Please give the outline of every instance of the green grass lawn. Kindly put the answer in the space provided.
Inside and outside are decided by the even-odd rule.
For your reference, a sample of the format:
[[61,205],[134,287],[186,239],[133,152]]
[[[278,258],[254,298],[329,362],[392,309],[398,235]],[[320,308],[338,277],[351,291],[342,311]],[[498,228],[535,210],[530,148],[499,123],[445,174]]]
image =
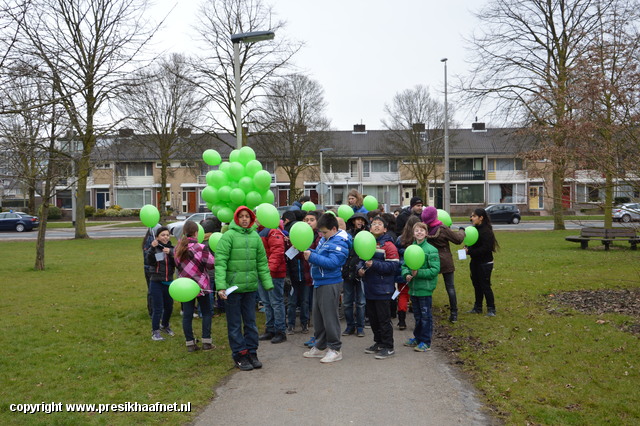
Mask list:
[[[188,423],[213,398],[213,387],[233,369],[226,336],[224,317],[214,318],[213,337],[218,350],[187,354],[182,336],[178,302],[171,322],[178,335],[164,342],[151,342],[139,238],[127,239],[47,241],[47,271],[33,272],[34,242],[2,242],[5,255],[0,265],[3,285],[0,360],[0,424],[81,424]],[[461,313],[459,322],[448,328],[457,340],[463,369],[469,373],[488,404],[510,424],[632,424],[640,419],[638,396],[640,349],[639,338],[619,328],[637,319],[618,314],[588,315],[558,304],[551,295],[566,290],[640,287],[640,253],[629,250],[627,243],[616,244],[608,253],[599,248],[581,250],[578,244],[563,241],[571,231],[555,232],[498,232],[501,249],[497,254],[493,279],[498,316],[494,318]],[[9,412],[9,404],[46,402],[81,403],[192,403],[192,413],[87,413],[21,414]],[[473,301],[467,261],[457,261],[456,284],[461,312],[470,309]],[[447,302],[442,280],[434,296],[435,313],[440,317]],[[194,320],[194,330],[199,333],[199,320]]]
[[[447,328],[455,337],[464,369],[469,372],[486,399],[509,424],[637,424],[640,418],[640,404],[638,385],[640,381],[640,344],[637,336],[621,331],[621,327],[640,319],[612,313],[599,316],[580,313],[569,307],[557,304],[553,296],[561,291],[636,288],[640,287],[640,252],[629,250],[629,243],[618,243],[608,252],[592,243],[593,249],[583,250],[563,238],[572,231],[556,232],[510,232],[497,233],[501,248],[495,257],[495,267],[492,279],[498,316],[494,318],[464,313],[473,306],[473,290],[468,274],[468,261],[456,261],[456,285],[461,316],[459,322]],[[449,303],[441,280],[434,296],[434,307],[440,318],[445,319],[449,312],[442,307]]]

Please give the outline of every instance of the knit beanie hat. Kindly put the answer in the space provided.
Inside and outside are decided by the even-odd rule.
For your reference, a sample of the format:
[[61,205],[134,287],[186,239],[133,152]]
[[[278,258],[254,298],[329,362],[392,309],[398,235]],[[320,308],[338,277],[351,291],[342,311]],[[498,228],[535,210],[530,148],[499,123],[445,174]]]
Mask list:
[[420,197],[416,196],[415,196],[411,198],[410,203],[410,207],[414,207],[417,204],[422,204],[424,205],[423,201]]
[[428,224],[432,222],[436,219],[437,219],[437,209],[432,206],[428,206],[423,209],[421,214],[421,218],[424,223]]

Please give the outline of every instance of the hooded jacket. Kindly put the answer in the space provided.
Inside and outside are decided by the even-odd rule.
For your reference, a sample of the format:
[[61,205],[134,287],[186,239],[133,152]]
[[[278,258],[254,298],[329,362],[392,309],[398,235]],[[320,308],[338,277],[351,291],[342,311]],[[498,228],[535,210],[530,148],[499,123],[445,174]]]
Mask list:
[[449,242],[453,242],[455,244],[461,244],[466,236],[463,230],[454,231],[445,225],[438,225],[437,229],[433,235],[427,235],[426,240],[438,250],[440,259],[440,273],[449,273],[454,272],[455,268]]
[[[150,246],[146,253],[146,259],[150,274],[150,281],[169,282],[174,279],[175,266],[174,255],[174,248],[169,241],[166,245]],[[164,254],[164,259],[159,261],[155,258],[156,253],[160,253]],[[170,248],[170,253],[168,254],[163,253],[163,248]]]
[[[236,292],[243,293],[257,291],[259,278],[265,290],[271,290],[273,285],[264,246],[260,237],[255,230],[255,215],[248,207],[240,206],[234,214],[234,220],[229,226],[229,230],[223,234],[218,243],[216,250],[216,264],[215,273],[216,289],[224,290],[235,285],[239,287]],[[251,218],[250,225],[245,229],[238,224],[238,214],[244,210],[248,212]]]
[[[412,243],[421,247],[425,253],[425,261],[416,274],[409,282],[409,295],[417,297],[422,297],[431,296],[436,287],[440,270],[440,260],[438,250],[430,244],[425,239],[419,244],[416,242]],[[403,263],[401,270],[402,276],[410,275],[413,271]]]
[[399,255],[396,247],[391,237],[386,233],[376,238],[376,251],[372,259],[373,262],[370,268],[365,268],[365,260],[360,260],[356,269],[364,268],[367,270],[362,278],[364,285],[365,298],[372,300],[390,300],[395,290],[395,279],[400,267]]
[[328,239],[322,238],[315,249],[310,250],[311,254],[308,260],[311,265],[311,273],[314,287],[340,283],[343,281],[342,274],[342,268],[348,256],[349,248],[347,241],[348,237],[344,231],[340,231]]
[[275,278],[286,278],[287,266],[285,260],[285,242],[282,223],[280,223],[278,229],[270,229],[260,225],[258,228],[258,233],[262,240],[267,255],[269,269],[272,277]]

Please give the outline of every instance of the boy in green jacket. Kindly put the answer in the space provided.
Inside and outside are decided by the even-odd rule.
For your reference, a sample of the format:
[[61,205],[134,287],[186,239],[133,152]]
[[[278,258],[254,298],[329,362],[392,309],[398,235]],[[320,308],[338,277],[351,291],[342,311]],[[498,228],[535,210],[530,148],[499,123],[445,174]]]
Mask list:
[[[269,291],[273,289],[273,285],[264,246],[260,237],[256,231],[255,220],[255,215],[248,207],[239,206],[234,215],[234,221],[229,225],[229,229],[220,239],[216,248],[215,259],[215,279],[218,296],[225,301],[225,308],[229,342],[236,367],[244,371],[261,368],[262,364],[257,358],[258,338],[258,332],[255,309],[259,278],[264,288]],[[234,291],[227,293],[227,289],[237,287]]]
[[415,224],[413,229],[414,237],[414,243],[422,248],[425,253],[425,263],[417,270],[411,270],[406,265],[402,265],[401,272],[409,286],[409,294],[411,299],[415,321],[414,337],[408,340],[403,345],[413,347],[415,351],[424,352],[430,350],[433,329],[432,306],[432,294],[436,287],[440,268],[440,263],[438,250],[426,241],[428,229],[426,224],[420,222]]

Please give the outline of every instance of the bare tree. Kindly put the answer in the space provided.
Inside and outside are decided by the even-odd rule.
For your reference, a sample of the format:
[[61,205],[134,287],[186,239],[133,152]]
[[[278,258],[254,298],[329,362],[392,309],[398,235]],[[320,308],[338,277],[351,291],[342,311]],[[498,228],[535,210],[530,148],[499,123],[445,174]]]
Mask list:
[[199,120],[204,103],[193,82],[192,69],[188,61],[181,55],[175,54],[162,60],[154,69],[137,72],[132,83],[120,96],[120,108],[136,130],[144,136],[134,140],[160,161],[161,165],[160,212],[164,217],[167,198],[167,182],[169,165],[172,158],[182,160],[193,157],[195,153],[195,147],[181,130],[194,126]]
[[[212,124],[214,136],[218,133],[236,134],[235,104],[234,51],[230,35],[240,33],[271,30],[277,33],[275,40],[240,45],[241,102],[242,101],[243,126],[252,125],[252,133],[262,133],[264,123],[247,120],[257,114],[262,104],[260,98],[264,96],[265,90],[282,72],[287,70],[292,56],[301,48],[301,44],[289,41],[281,30],[285,27],[285,23],[274,18],[272,10],[261,0],[213,0],[203,2],[197,29],[205,47],[202,51],[212,53],[195,64],[199,72],[198,83],[210,101],[208,118]],[[220,142],[228,145],[228,141],[219,137]]]
[[596,5],[605,8],[609,1],[601,0],[531,0],[527,1],[509,0],[491,0],[477,16],[481,22],[479,32],[472,37],[470,49],[474,52],[473,79],[465,84],[465,89],[478,100],[495,99],[502,115],[540,129],[542,151],[551,162],[552,171],[554,229],[564,229],[562,201],[563,184],[572,149],[567,127],[571,127],[573,98],[572,85],[574,81],[572,73],[576,60],[586,53],[599,24],[599,17]]
[[256,148],[259,153],[270,159],[274,159],[287,175],[290,183],[289,204],[301,197],[302,189],[297,187],[298,176],[312,164],[320,146],[328,146],[328,132],[331,123],[325,114],[326,104],[323,90],[319,83],[302,74],[291,74],[270,85],[264,105],[260,113],[256,113],[256,119],[266,131],[255,137]]
[[405,166],[416,180],[418,193],[424,200],[428,199],[429,182],[437,180],[436,165],[442,162],[443,152],[444,106],[430,97],[428,88],[422,85],[418,85],[413,88],[398,92],[394,97],[390,104],[386,104],[384,108],[387,118],[382,120],[383,125],[388,131],[388,154],[395,156],[401,153]]
[[598,176],[604,176],[604,182],[594,182],[594,187],[600,187],[604,192],[605,227],[612,227],[612,217],[610,212],[614,204],[614,190],[618,187],[638,188],[637,170],[639,146],[636,135],[640,117],[640,33],[637,26],[640,21],[640,6],[637,1],[623,0],[613,0],[606,9],[599,9],[599,16],[597,36],[593,40],[586,55],[576,61],[576,139],[580,141],[577,153],[577,162],[585,168],[597,171]]
[[[77,193],[84,197],[87,185],[87,179],[91,168],[90,155],[96,144],[96,136],[100,127],[97,112],[103,109],[116,88],[122,85],[134,64],[135,57],[153,34],[153,30],[148,30],[145,12],[148,0],[18,0],[15,7],[7,11],[11,21],[10,30],[15,30],[19,36],[16,40],[14,51],[23,57],[33,58],[37,63],[38,72],[47,76],[59,101],[70,121],[70,125],[77,133],[83,144],[81,154],[78,160]],[[86,231],[84,203],[77,203],[75,238],[88,238]]]

